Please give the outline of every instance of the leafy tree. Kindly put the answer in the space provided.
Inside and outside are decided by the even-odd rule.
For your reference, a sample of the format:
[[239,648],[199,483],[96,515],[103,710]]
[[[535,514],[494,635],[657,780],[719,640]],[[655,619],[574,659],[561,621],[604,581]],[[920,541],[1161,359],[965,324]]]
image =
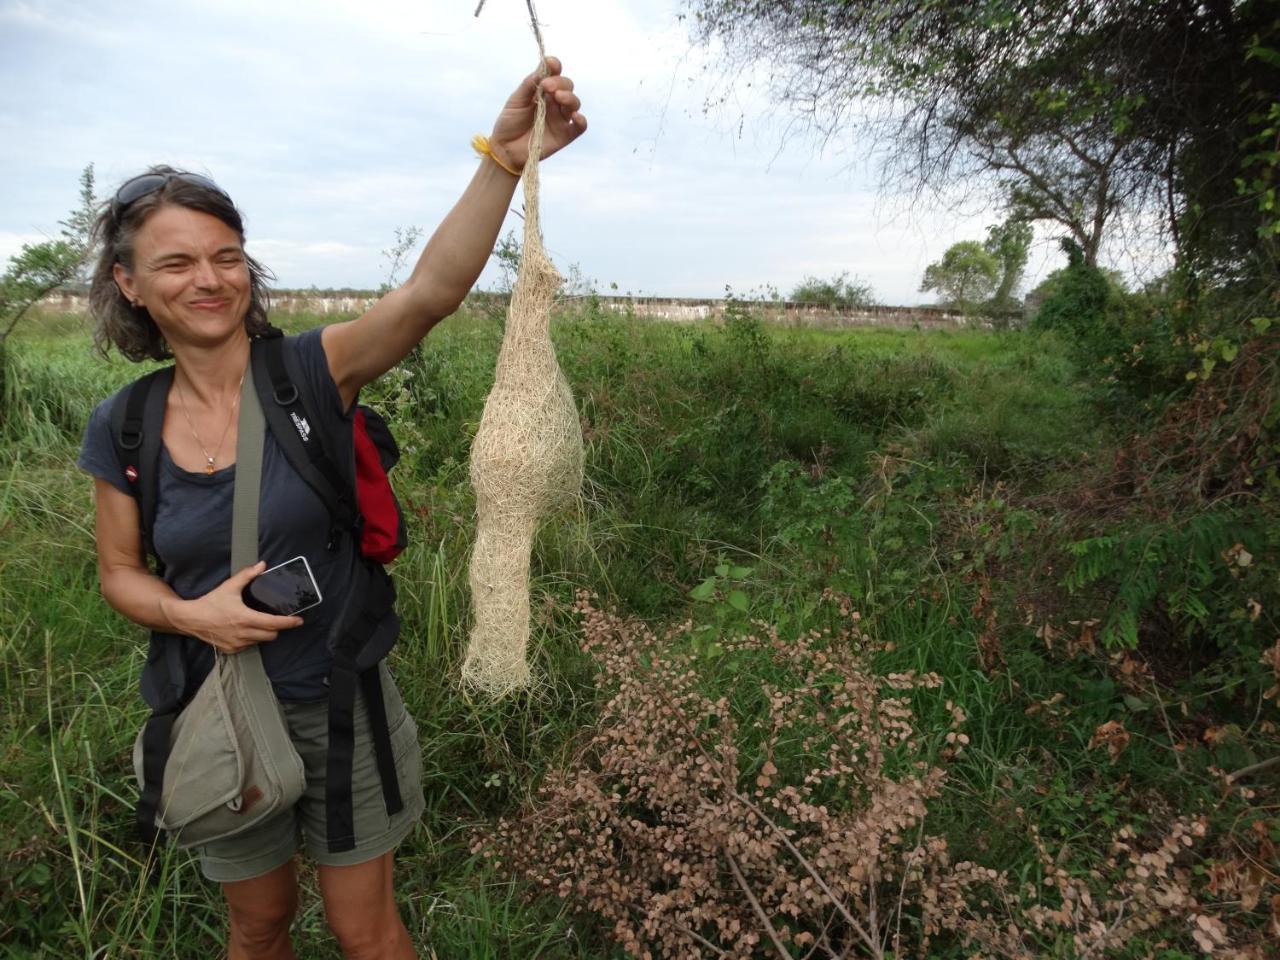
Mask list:
[[823,306],[829,309],[855,310],[872,306],[876,303],[871,285],[856,277],[851,279],[847,270],[829,280],[824,280],[808,275],[791,291],[790,300],[796,302]]
[[44,296],[83,277],[91,246],[91,231],[96,208],[93,167],[91,163],[82,172],[80,180],[80,204],[61,224],[62,239],[49,240],[36,244],[24,244],[19,253],[10,258],[8,267],[0,277],[0,345],[4,342],[24,315]]
[[62,238],[81,256],[76,278],[77,283],[88,283],[88,278],[93,229],[99,206],[96,194],[94,166],[91,162],[82,171],[80,176],[79,205],[70,212],[66,220],[60,222]]
[[1025,221],[1010,219],[1001,224],[991,226],[983,248],[997,258],[1001,269],[1000,280],[991,299],[991,306],[996,311],[1006,311],[1014,306],[1014,295],[1022,279],[1028,257],[1028,252],[1033,236],[1031,225]]
[[1274,188],[1274,176],[1256,176],[1258,143],[1269,149],[1276,135],[1266,116],[1280,82],[1280,26],[1273,0],[977,0],[964,4],[928,0],[685,0],[695,40],[715,46],[728,76],[758,64],[768,65],[772,95],[820,133],[830,134],[852,125],[869,103],[878,121],[866,121],[888,156],[887,174],[901,184],[938,190],[983,183],[1025,220],[1058,223],[1080,248],[1085,264],[1094,265],[1108,227],[1123,213],[1159,214],[1186,267],[1211,276],[1274,276],[1274,256],[1258,249],[1258,228],[1267,221],[1266,190]]
[[973,312],[979,302],[987,299],[995,288],[1001,274],[1001,261],[978,241],[961,241],[948,248],[941,260],[926,267],[920,291],[937,291],[945,301],[966,313]]

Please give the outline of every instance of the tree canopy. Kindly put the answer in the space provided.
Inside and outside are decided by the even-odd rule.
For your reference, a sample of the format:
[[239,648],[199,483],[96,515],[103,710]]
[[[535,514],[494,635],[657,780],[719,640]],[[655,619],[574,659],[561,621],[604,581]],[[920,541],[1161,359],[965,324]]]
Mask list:
[[870,284],[855,277],[851,279],[849,272],[845,271],[830,279],[822,279],[812,276],[807,276],[791,291],[790,298],[793,302],[812,304],[833,309],[855,310],[873,306],[875,302],[874,292]]
[[920,288],[922,292],[937,291],[947,303],[967,313],[973,312],[978,304],[991,296],[1001,275],[1001,263],[998,257],[986,249],[982,243],[975,241],[961,241],[948,248],[940,261],[927,265]]
[[49,293],[77,280],[82,280],[90,250],[92,228],[96,211],[93,167],[91,163],[83,169],[80,179],[80,203],[61,224],[61,239],[52,239],[36,244],[24,244],[19,253],[11,257],[7,269],[0,276],[0,345],[31,307]]
[[887,150],[889,174],[902,186],[940,189],[973,182],[975,173],[1024,220],[1054,222],[1077,243],[1088,265],[1095,263],[1103,240],[1118,214],[1158,216],[1185,265],[1216,278],[1275,273],[1274,206],[1277,124],[1268,116],[1280,84],[1280,20],[1269,0],[1106,0],[976,0],[966,4],[921,0],[684,0],[696,42],[717,46],[728,71],[766,63],[774,97],[825,134],[866,122]]
[[1012,219],[1000,224],[991,226],[983,248],[998,260],[1001,270],[1000,279],[992,296],[992,305],[995,310],[1007,311],[1015,307],[1015,294],[1023,276],[1033,235],[1031,225],[1023,220]]

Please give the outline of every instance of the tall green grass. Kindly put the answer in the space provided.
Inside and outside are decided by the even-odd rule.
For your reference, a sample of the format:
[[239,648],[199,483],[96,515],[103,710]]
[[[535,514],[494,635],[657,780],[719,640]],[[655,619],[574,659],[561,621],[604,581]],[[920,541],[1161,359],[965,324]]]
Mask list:
[[[404,630],[391,662],[421,735],[427,813],[398,856],[397,879],[407,923],[425,957],[620,957],[602,931],[558,902],[517,887],[472,852],[473,829],[527,803],[546,770],[568,763],[598,709],[589,660],[580,652],[570,605],[580,588],[653,623],[689,617],[708,635],[748,629],[754,617],[797,631],[822,626],[825,587],[853,597],[885,652],[882,668],[937,671],[947,684],[917,706],[926,719],[952,698],[969,713],[972,743],[937,811],[937,824],[964,853],[1030,864],[1025,829],[1007,811],[1026,808],[1054,836],[1087,847],[1094,818],[1144,815],[1116,786],[1121,772],[1084,746],[1094,725],[1124,707],[1095,673],[1050,662],[1031,646],[1010,649],[1010,671],[991,675],[978,664],[972,582],[954,573],[943,513],[995,477],[1044,490],[1103,439],[1089,399],[1053,339],[968,332],[774,330],[741,313],[725,325],[666,326],[586,309],[558,316],[553,333],[588,436],[587,485],[581,505],[540,532],[533,561],[533,659],[542,683],[532,692],[491,704],[460,691],[457,680],[468,627],[466,572],[473,506],[465,460],[492,376],[501,330],[495,321],[464,313],[448,321],[364,398],[388,412],[406,453],[394,479],[411,516],[411,547],[395,565]],[[0,939],[14,957],[193,957],[217,955],[224,932],[219,896],[185,853],[168,854],[160,884],[147,882],[130,830],[135,790],[127,756],[144,712],[134,688],[145,642],[141,631],[106,608],[97,591],[90,481],[73,467],[81,431],[94,403],[140,372],[132,365],[93,358],[86,334],[69,319],[28,326],[2,353],[4,405],[0,427],[0,691],[8,715],[0,747],[0,892],[5,904]],[[300,957],[335,957],[308,871],[295,935]],[[1165,747],[1141,743],[1124,759],[1123,776],[1137,797],[1148,798],[1169,768]],[[1071,712],[1049,718],[1026,707],[1066,687],[1079,697]],[[733,673],[709,655],[708,678],[743,692],[769,678]],[[718,591],[704,603],[689,592],[711,577]],[[747,606],[724,601],[730,590],[742,591]]]

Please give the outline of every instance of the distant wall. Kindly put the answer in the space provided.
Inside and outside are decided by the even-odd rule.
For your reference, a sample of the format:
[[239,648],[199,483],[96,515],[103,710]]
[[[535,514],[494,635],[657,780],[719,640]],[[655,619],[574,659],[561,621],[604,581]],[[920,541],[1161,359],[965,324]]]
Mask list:
[[[768,321],[782,325],[812,327],[875,326],[906,327],[953,327],[966,325],[968,317],[938,308],[919,307],[876,306],[857,310],[834,310],[809,304],[784,301],[752,302],[749,307]],[[624,313],[629,312],[642,317],[680,322],[721,319],[727,302],[722,299],[602,297],[601,302],[606,309]]]
[[[880,306],[851,311],[833,310],[795,302],[775,301],[750,303],[751,309],[770,322],[786,326],[831,328],[865,326],[882,326],[898,328],[950,328],[966,326],[970,321],[965,316],[939,308]],[[597,298],[604,309],[643,318],[682,322],[722,319],[726,304],[725,299],[602,296]],[[287,313],[309,312],[324,315],[351,315],[367,309],[375,300],[374,295],[312,296],[289,293],[273,295],[271,303],[272,312]],[[37,308],[45,312],[77,313],[87,311],[87,299],[84,295],[59,293],[46,298]],[[475,294],[477,298],[502,299],[493,294]]]

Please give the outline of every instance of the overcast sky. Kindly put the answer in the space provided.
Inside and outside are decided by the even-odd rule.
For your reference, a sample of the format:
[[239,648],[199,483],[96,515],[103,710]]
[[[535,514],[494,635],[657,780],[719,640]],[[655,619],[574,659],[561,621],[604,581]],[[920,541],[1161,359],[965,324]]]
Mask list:
[[[487,132],[508,93],[537,60],[523,0],[488,0],[479,19],[473,16],[476,0],[230,0],[196,3],[179,0],[0,0],[0,258],[52,234],[75,201],[79,171],[92,161],[104,194],[152,162],[208,173],[228,190],[247,217],[250,251],[274,270],[282,287],[375,287],[387,273],[382,256],[397,226],[435,227],[461,191],[478,162],[468,146],[472,133]],[[563,273],[573,264],[605,290],[657,295],[711,296],[773,285],[785,294],[805,275],[829,277],[846,270],[868,281],[885,304],[927,302],[917,290],[925,266],[958,239],[981,239],[997,214],[976,209],[961,217],[881,196],[857,140],[823,151],[810,139],[782,136],[785,118],[753,104],[757,88],[739,90],[736,105],[706,117],[706,54],[692,49],[674,0],[537,0],[547,46],[574,79],[590,124],[589,134],[544,166],[542,197],[545,242]],[[1059,264],[1054,246],[1045,240],[1032,252],[1032,279]],[[511,214],[503,231],[520,225]]]

